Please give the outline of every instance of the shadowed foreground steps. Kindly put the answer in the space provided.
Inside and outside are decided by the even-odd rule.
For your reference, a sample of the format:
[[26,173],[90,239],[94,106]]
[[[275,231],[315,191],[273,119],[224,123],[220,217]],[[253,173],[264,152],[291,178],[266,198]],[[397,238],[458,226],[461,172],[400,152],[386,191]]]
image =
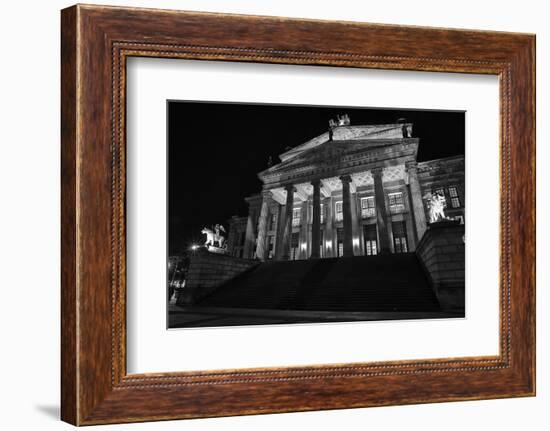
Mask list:
[[238,325],[293,323],[432,318],[462,317],[463,313],[442,312],[431,283],[415,253],[294,261],[270,261],[261,263],[220,286],[212,293],[190,306],[172,306],[170,313],[170,327],[229,326]]

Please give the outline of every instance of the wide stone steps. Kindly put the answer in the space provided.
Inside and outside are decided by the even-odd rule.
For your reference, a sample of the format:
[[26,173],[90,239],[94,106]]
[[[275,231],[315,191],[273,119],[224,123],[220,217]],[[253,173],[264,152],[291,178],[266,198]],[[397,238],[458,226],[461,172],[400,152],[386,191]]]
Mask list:
[[221,286],[212,294],[200,301],[197,305],[208,307],[246,308],[286,310],[344,311],[438,311],[440,307],[427,278],[422,269],[417,257],[414,253],[390,255],[291,261],[264,262]]

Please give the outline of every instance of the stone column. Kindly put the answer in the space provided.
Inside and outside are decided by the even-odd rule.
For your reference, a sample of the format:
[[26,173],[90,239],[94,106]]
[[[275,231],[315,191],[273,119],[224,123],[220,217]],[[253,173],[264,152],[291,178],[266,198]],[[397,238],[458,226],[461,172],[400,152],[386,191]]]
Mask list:
[[260,260],[264,261],[266,258],[266,234],[269,211],[269,201],[271,198],[271,192],[267,191],[262,193],[262,202],[258,224],[258,235],[257,240],[256,255]]
[[405,200],[407,203],[408,211],[408,215],[405,219],[407,233],[408,251],[411,252],[415,251],[417,245],[419,241],[417,234],[415,217],[413,207],[412,196],[409,183],[407,177],[405,178],[406,184],[405,192],[406,196]]
[[359,226],[360,228],[359,222],[360,218],[358,216],[357,193],[351,193],[351,209],[352,231],[352,236],[353,240],[357,239],[356,243],[353,244],[353,254],[356,256],[362,255],[360,242],[359,241],[360,234],[359,233]]
[[[332,197],[328,197],[324,199],[325,211],[325,227],[324,242],[323,246],[325,247],[325,257],[333,257],[334,250],[333,227],[333,218]],[[326,245],[329,244],[329,246]]]
[[321,231],[320,227],[321,221],[321,213],[320,190],[320,180],[316,180],[311,182],[313,189],[313,203],[312,220],[311,253],[310,258],[320,258],[320,237]]
[[284,225],[285,209],[285,205],[278,205],[278,211],[276,231],[275,248],[275,256],[274,260],[281,260],[282,255],[283,239]]
[[253,258],[254,249],[254,240],[255,242],[254,233],[254,229],[253,216],[249,211],[246,228],[245,239],[244,250],[243,254],[245,258],[249,258],[249,259]]
[[307,245],[308,241],[308,211],[309,203],[307,199],[302,202],[300,208],[300,216],[299,239],[299,250],[298,255],[300,260],[308,258],[308,249]]
[[343,223],[344,231],[343,254],[344,257],[349,257],[353,256],[353,238],[352,223],[351,200],[350,185],[351,179],[351,175],[345,175],[340,177],[342,183],[343,203],[342,201],[343,209]]
[[390,234],[387,223],[387,213],[385,201],[385,195],[382,180],[382,176],[383,168],[375,168],[371,170],[373,176],[375,192],[376,210],[377,223],[379,238],[379,242],[380,254],[387,254],[391,252],[391,245]]
[[293,211],[294,195],[295,187],[292,185],[286,185],[285,188],[287,195],[285,207],[285,215],[283,231],[282,248],[282,260],[290,260],[290,252],[292,229],[292,215]]
[[420,241],[426,230],[427,225],[426,218],[420,185],[418,180],[417,165],[417,161],[411,161],[406,163],[407,172],[408,172],[410,190],[415,222],[418,241]]
[[236,234],[236,230],[233,224],[231,224],[229,228],[229,231],[226,242],[227,250],[231,255],[235,255],[235,248],[238,236]]

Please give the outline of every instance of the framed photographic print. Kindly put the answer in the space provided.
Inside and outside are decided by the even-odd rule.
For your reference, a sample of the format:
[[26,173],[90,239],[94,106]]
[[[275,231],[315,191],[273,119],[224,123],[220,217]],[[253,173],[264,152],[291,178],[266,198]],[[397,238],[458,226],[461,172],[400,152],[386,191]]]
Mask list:
[[79,5],[62,11],[62,420],[80,425],[526,396],[535,395],[534,35]]

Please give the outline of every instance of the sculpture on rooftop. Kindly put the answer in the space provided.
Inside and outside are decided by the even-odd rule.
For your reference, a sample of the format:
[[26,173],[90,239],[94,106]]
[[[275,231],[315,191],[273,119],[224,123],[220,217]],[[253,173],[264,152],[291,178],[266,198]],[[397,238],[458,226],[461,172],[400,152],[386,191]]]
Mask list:
[[350,119],[347,113],[342,115],[337,115],[337,119],[336,120],[332,119],[329,120],[329,128],[331,129],[335,127],[342,126],[346,126],[350,125]]
[[445,197],[438,190],[434,193],[429,192],[425,194],[424,198],[427,202],[427,205],[429,213],[430,223],[433,223],[444,220],[448,220],[444,212],[444,210],[447,206]]
[[349,114],[345,114],[341,116],[339,114],[337,117],[339,125],[339,126],[343,126],[350,125],[350,119],[348,115]]

